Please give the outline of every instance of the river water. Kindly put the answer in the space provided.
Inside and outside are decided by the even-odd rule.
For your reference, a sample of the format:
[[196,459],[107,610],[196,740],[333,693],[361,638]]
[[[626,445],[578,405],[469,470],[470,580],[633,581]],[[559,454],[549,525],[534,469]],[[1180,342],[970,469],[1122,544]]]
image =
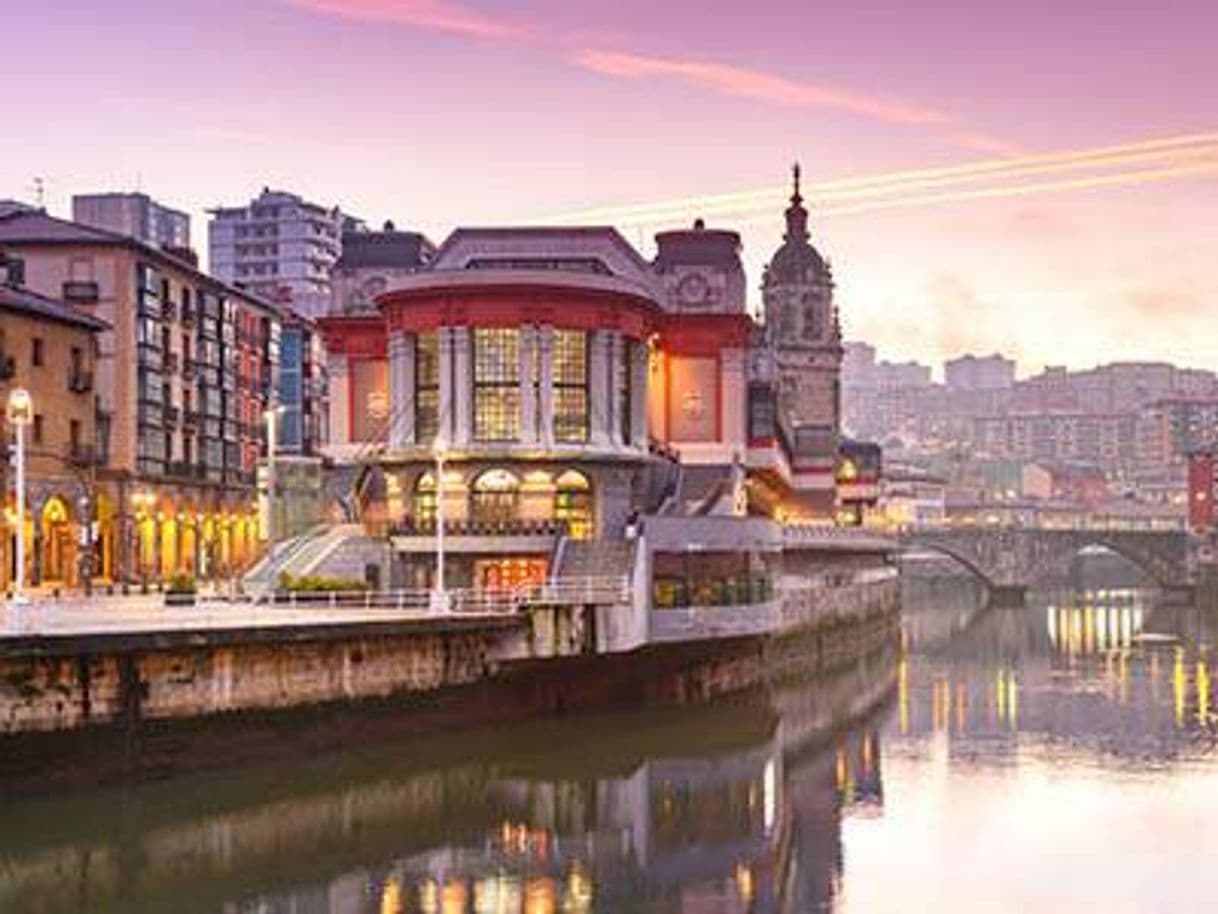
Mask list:
[[903,652],[877,655],[825,682],[786,682],[773,690],[706,707],[603,714],[442,737],[427,736],[345,754],[84,795],[0,802],[0,912],[223,912],[227,914],[400,914],[404,912],[915,912],[1176,912],[1218,910],[1218,764],[1213,615],[1157,607],[1151,595],[1117,586],[1035,594],[1024,609],[986,610],[967,580],[925,577],[907,585]]

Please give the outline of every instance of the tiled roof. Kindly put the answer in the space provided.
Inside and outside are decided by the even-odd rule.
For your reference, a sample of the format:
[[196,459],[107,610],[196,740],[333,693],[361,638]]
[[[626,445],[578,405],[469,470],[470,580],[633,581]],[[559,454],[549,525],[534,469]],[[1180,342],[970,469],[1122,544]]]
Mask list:
[[0,310],[18,313],[57,322],[71,324],[95,331],[101,331],[109,328],[107,323],[72,306],[40,295],[23,288],[0,284]]

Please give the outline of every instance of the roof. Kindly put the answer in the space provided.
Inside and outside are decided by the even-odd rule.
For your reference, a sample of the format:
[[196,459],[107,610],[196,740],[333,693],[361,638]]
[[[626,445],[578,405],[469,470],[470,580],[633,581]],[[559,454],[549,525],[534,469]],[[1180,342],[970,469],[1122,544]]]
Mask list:
[[384,231],[343,232],[342,237],[342,250],[335,269],[374,267],[418,268],[426,264],[435,249],[434,244],[421,233],[405,231],[383,230]]
[[[466,257],[509,257],[547,256],[560,259],[565,257],[596,256],[590,248],[601,242],[604,246],[599,253],[620,255],[640,275],[651,275],[651,264],[612,226],[503,226],[499,227],[460,227],[454,230],[440,246],[433,261],[433,268],[464,267],[464,263],[449,263],[453,259],[460,259],[459,250],[464,249]],[[537,247],[538,242],[567,241],[567,245]],[[621,272],[606,263],[611,272]]]
[[106,330],[110,325],[65,303],[42,296],[27,289],[0,283],[0,309],[50,321],[72,325],[95,332]]
[[44,210],[30,210],[0,214],[0,249],[5,245],[89,245],[127,248],[167,266],[193,274],[200,281],[231,294],[238,295],[276,314],[283,310],[280,306],[246,289],[236,287],[203,272],[196,266],[166,250],[145,243],[127,235],[50,216]]

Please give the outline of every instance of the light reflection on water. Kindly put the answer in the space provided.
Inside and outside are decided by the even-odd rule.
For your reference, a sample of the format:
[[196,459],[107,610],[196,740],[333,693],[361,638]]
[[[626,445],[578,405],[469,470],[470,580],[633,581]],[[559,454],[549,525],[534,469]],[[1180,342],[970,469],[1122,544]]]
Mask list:
[[[876,656],[824,683],[786,683],[771,694],[699,708],[594,716],[382,747],[345,756],[99,795],[24,802],[0,817],[0,911],[217,911],[226,914],[489,914],[559,912],[856,912],[1194,911],[1218,904],[1218,882],[1207,877],[1218,846],[1211,820],[1218,803],[1218,699],[1212,686],[1215,616],[1158,606],[1144,592],[1114,587],[1034,595],[1026,608],[985,611],[967,583],[915,582],[907,598],[903,655]],[[875,699],[883,706],[867,717],[851,713]]]

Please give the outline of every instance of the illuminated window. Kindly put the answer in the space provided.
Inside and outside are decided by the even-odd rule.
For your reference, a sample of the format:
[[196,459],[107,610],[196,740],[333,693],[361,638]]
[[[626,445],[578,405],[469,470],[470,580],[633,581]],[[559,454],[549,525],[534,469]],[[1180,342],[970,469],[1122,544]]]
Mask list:
[[416,483],[413,501],[414,524],[424,527],[434,525],[436,521],[437,499],[437,490],[434,473],[428,472],[421,475]]
[[417,443],[428,444],[434,441],[439,433],[439,392],[440,376],[438,331],[417,334],[415,341],[415,439]]
[[554,395],[554,432],[556,441],[570,443],[587,441],[589,428],[588,417],[588,378],[587,333],[575,330],[556,330],[554,336],[553,381]]
[[586,476],[574,470],[568,470],[560,475],[556,482],[554,510],[554,519],[566,523],[568,535],[576,539],[586,539],[592,536],[593,529],[593,515],[591,486]]
[[520,436],[519,335],[517,330],[504,328],[475,328],[474,333],[474,434],[478,441],[516,441]]
[[483,472],[474,482],[471,500],[471,516],[474,521],[486,523],[501,523],[516,519],[519,513],[520,481],[513,473],[503,469],[493,469]]

